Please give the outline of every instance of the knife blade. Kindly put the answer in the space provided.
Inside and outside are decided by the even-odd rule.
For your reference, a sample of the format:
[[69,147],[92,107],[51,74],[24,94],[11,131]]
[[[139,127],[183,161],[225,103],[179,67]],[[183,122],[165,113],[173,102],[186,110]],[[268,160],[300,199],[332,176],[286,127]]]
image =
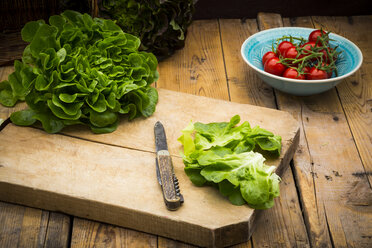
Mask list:
[[156,160],[156,169],[157,179],[162,189],[163,196],[166,207],[170,210],[177,210],[184,201],[183,196],[180,192],[179,183],[177,178],[174,173],[172,161],[170,154],[169,154],[164,127],[161,122],[157,121],[154,127],[155,140],[156,152],[157,155]]

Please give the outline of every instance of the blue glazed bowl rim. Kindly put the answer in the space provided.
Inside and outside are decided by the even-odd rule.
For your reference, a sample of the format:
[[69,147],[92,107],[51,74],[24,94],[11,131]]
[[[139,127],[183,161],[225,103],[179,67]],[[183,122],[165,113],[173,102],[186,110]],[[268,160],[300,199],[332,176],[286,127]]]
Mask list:
[[306,84],[313,83],[324,83],[326,84],[332,82],[338,81],[348,77],[357,71],[361,67],[363,60],[363,56],[361,51],[356,44],[346,38],[332,32],[333,39],[337,39],[342,40],[350,44],[355,50],[358,54],[359,61],[355,68],[349,72],[343,75],[327,79],[317,80],[305,80],[286,78],[268,73],[252,64],[245,56],[244,49],[252,39],[253,39],[259,34],[261,35],[265,33],[275,32],[277,30],[302,30],[309,31],[309,35],[312,30],[316,30],[314,28],[296,27],[281,27],[277,28],[273,28],[261,31],[254,34],[247,38],[242,45],[241,50],[241,54],[245,62],[256,71],[269,77],[290,82]]

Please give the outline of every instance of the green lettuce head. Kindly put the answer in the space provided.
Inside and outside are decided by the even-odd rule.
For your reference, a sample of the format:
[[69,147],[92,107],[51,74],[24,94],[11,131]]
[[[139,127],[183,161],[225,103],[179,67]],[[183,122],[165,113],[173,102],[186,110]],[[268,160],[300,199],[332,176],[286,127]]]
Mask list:
[[191,23],[194,10],[194,4],[197,0],[99,0],[100,15],[114,19],[122,28],[126,32],[138,36],[141,40],[141,50],[152,52],[160,59],[164,58],[172,54],[175,50],[184,47],[187,28]]
[[139,52],[140,40],[135,36],[125,33],[111,20],[97,18],[93,19],[87,14],[83,14],[73,11],[65,11],[61,15],[51,16],[47,25],[43,20],[28,22],[21,31],[23,41],[30,42],[24,51],[22,62],[18,61],[14,62],[15,72],[9,75],[8,80],[0,83],[0,102],[5,106],[14,106],[18,100],[25,100],[30,109],[17,112],[11,115],[11,121],[18,125],[31,125],[38,120],[49,134],[57,132],[67,125],[78,124],[88,125],[94,133],[105,133],[114,131],[118,124],[120,114],[126,114],[131,119],[141,116],[147,117],[153,114],[158,98],[157,91],[149,86],[158,79],[157,60],[153,54],[145,52]]

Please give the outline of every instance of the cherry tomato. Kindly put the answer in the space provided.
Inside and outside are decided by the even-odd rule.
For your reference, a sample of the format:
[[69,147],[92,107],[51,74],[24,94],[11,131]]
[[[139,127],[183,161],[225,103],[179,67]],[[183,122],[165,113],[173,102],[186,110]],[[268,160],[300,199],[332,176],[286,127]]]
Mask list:
[[315,30],[311,32],[308,39],[310,41],[308,42],[313,42],[317,44],[318,45],[322,45],[320,41],[318,41],[318,37],[321,37],[326,35],[326,32],[322,30]]
[[[333,73],[333,71],[331,70],[327,72],[326,70],[328,78],[331,78]],[[323,61],[322,65],[323,67],[327,67],[330,65],[328,63],[324,63]]]
[[291,58],[295,59],[297,57],[298,53],[296,47],[297,46],[294,46],[290,47],[286,50],[284,52],[283,57],[286,58]]
[[299,74],[298,71],[292,68],[287,68],[284,72],[282,76],[287,78],[298,79],[305,79],[305,75],[303,74]]
[[312,67],[309,72],[310,73],[306,75],[306,79],[310,80],[314,80],[327,79],[328,77],[327,72],[323,70],[318,69],[314,67]]
[[315,47],[316,46],[315,42],[310,41],[308,42],[307,42],[300,46],[303,48],[307,50],[311,50],[311,47]]
[[264,65],[266,61],[274,57],[276,57],[276,54],[274,52],[270,51],[266,53],[265,53],[262,58],[262,64]]
[[278,57],[274,57],[268,60],[267,60],[264,66],[264,70],[269,73],[276,75],[281,76],[286,68],[284,65],[280,63],[280,59]]
[[278,45],[277,50],[277,55],[280,56],[278,55],[283,55],[285,51],[286,50],[294,45],[291,42],[287,41],[283,41]]
[[306,75],[307,74],[309,74],[311,68],[309,66],[305,66],[303,69],[303,73]]
[[318,46],[314,43],[316,42],[308,41],[310,42],[307,42],[300,46],[306,50],[310,50],[309,51],[313,49],[311,48]]
[[303,48],[304,49],[300,55],[299,54],[299,58],[304,58],[302,57],[306,56],[310,54],[309,50],[310,52],[314,46],[315,47],[316,46],[315,42],[308,42],[306,43],[302,45],[301,44],[301,48]]

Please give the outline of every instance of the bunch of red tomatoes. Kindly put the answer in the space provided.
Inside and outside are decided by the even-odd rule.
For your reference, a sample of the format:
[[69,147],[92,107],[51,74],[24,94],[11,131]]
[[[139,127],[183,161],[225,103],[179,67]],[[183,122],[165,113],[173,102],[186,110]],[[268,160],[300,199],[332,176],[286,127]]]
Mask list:
[[341,52],[337,51],[337,47],[331,48],[329,44],[329,33],[318,29],[311,32],[307,40],[300,37],[284,36],[276,40],[276,45],[273,44],[273,49],[263,55],[262,61],[265,71],[272,74],[288,78],[308,80],[315,80],[331,78],[334,71],[337,77],[337,68],[335,64],[339,55]]

